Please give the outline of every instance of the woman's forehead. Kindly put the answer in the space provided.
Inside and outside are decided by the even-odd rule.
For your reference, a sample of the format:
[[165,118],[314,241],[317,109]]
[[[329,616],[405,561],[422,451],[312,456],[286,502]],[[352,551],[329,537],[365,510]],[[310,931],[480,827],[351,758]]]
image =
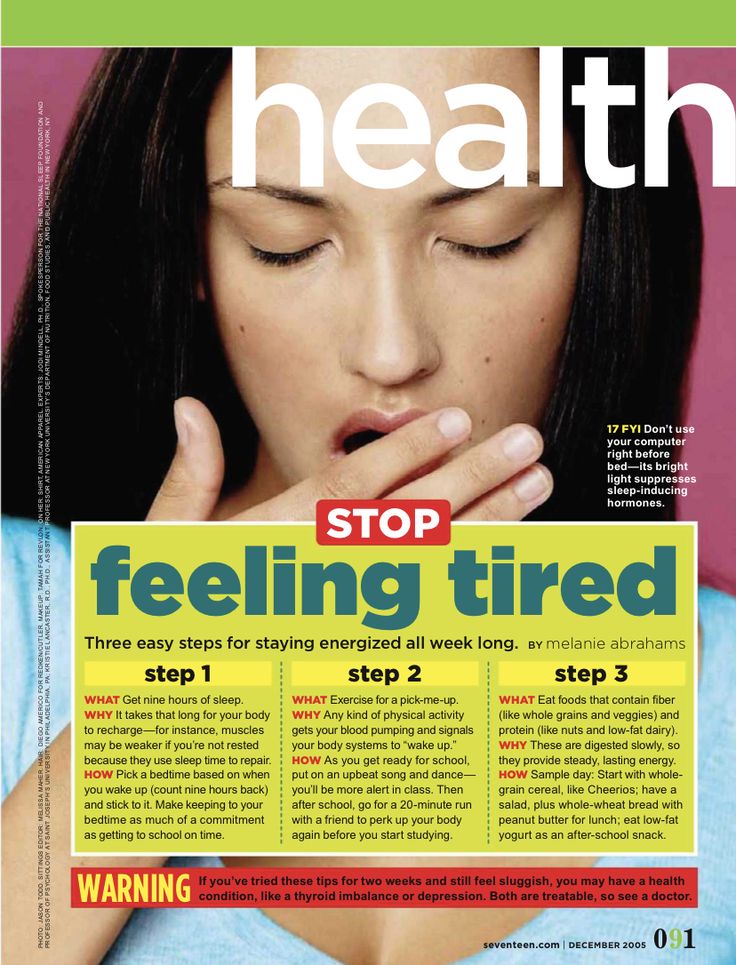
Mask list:
[[510,88],[536,86],[539,59],[534,48],[456,48],[346,47],[342,48],[261,48],[256,52],[258,92],[272,84],[282,82],[301,83],[311,88],[322,100],[326,110],[331,106],[338,106],[347,95],[360,86],[373,83],[391,83],[406,87],[428,102],[446,89],[470,83],[496,83]]
[[[408,90],[420,100],[431,126],[431,145],[362,145],[360,151],[366,162],[380,168],[396,166],[413,156],[428,169],[427,182],[431,177],[434,146],[443,134],[460,124],[504,124],[501,114],[492,107],[479,105],[450,111],[444,93],[455,87],[472,84],[493,84],[512,90],[522,102],[528,121],[529,160],[532,167],[537,150],[538,110],[538,57],[535,49],[525,48],[265,48],[257,50],[256,67],[257,94],[279,83],[299,84],[309,89],[318,98],[324,118],[326,183],[331,181],[330,135],[336,113],[347,97],[360,88],[372,84],[395,84]],[[262,113],[257,124],[257,167],[260,172],[276,172],[283,183],[297,183],[299,168],[299,126],[293,110],[275,105]],[[216,90],[208,117],[206,147],[208,180],[228,178],[231,172],[233,110],[232,105],[232,74],[229,70]],[[407,120],[394,104],[376,102],[362,113],[358,126],[377,129],[404,128]],[[482,141],[465,149],[467,166],[480,168],[497,163],[503,154],[502,144]]]

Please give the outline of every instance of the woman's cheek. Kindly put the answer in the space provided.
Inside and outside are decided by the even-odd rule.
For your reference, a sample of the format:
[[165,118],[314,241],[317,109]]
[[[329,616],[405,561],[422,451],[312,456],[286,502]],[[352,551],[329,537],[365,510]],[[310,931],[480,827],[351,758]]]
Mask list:
[[496,274],[492,282],[481,277],[474,285],[466,285],[452,307],[447,302],[448,319],[445,340],[445,362],[453,376],[456,397],[451,400],[453,404],[470,404],[475,415],[475,439],[482,438],[515,421],[539,422],[553,386],[560,349],[567,328],[574,288],[555,276],[536,258],[534,264]]
[[295,279],[287,269],[265,266],[257,262],[242,241],[229,228],[216,221],[208,237],[209,250],[208,267],[213,311],[220,337],[233,373],[255,381],[261,373],[288,372],[302,359],[309,356],[319,312],[315,311],[314,297],[305,297],[295,290]]
[[250,388],[249,396],[268,393],[270,387],[279,388],[279,384],[305,366],[308,347],[300,336],[293,318],[286,325],[274,311],[264,311],[256,305],[250,304],[246,312],[241,301],[237,301],[218,313],[221,335],[230,366],[237,379]]
[[229,291],[221,290],[215,305],[217,321],[228,363],[239,392],[262,436],[267,442],[294,441],[304,429],[295,416],[296,412],[312,423],[318,419],[318,407],[332,378],[326,371],[330,341],[319,322],[321,312],[307,301],[302,303],[290,297],[277,297],[280,287],[277,280],[267,283],[254,279],[245,287],[232,286]]

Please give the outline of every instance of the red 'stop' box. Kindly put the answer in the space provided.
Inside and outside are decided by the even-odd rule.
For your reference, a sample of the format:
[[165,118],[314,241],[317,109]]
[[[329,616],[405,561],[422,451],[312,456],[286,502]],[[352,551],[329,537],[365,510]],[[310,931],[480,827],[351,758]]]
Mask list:
[[316,503],[316,538],[319,545],[445,545],[450,542],[451,510],[449,501],[440,499],[388,499],[384,500],[321,500]]

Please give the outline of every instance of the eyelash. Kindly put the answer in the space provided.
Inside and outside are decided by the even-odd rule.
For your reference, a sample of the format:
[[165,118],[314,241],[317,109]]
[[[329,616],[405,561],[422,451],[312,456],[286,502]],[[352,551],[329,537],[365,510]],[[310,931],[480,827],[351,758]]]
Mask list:
[[526,237],[526,233],[507,242],[498,245],[488,246],[475,246],[441,239],[443,244],[450,250],[454,252],[459,253],[473,259],[500,259],[513,253],[519,248]]
[[[443,244],[450,250],[473,259],[498,259],[514,253],[520,246],[526,237],[526,233],[518,237],[502,244],[490,246],[476,246],[440,239]],[[250,246],[253,257],[263,264],[280,267],[290,267],[305,261],[329,242],[323,241],[294,252],[274,252]]]
[[327,242],[319,242],[306,248],[293,252],[276,252],[264,250],[251,245],[251,253],[256,260],[265,264],[281,267],[287,267],[298,264],[306,260],[314,253],[323,247]]

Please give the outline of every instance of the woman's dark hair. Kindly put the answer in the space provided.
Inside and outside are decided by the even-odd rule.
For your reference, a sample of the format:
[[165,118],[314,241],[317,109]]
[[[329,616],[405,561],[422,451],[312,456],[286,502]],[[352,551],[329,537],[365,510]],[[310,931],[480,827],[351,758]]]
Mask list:
[[[138,49],[107,52],[92,78],[62,154],[51,196],[51,316],[52,522],[143,518],[165,473],[175,446],[171,404],[181,394],[194,394],[210,407],[221,428],[227,467],[226,487],[244,482],[252,468],[257,435],[227,369],[212,317],[196,296],[199,226],[205,207],[204,127],[213,92],[230,63],[230,49]],[[559,366],[559,376],[544,418],[545,458],[556,479],[555,494],[538,517],[574,520],[672,517],[673,497],[663,497],[661,509],[612,509],[606,497],[606,426],[611,423],[674,425],[680,420],[683,386],[699,302],[701,247],[700,215],[694,172],[679,116],[670,121],[670,187],[641,187],[643,151],[643,51],[570,49],[565,52],[566,122],[582,164],[582,109],[569,106],[569,84],[583,82],[584,56],[608,56],[610,83],[637,85],[637,107],[610,111],[609,159],[616,166],[637,163],[638,183],[626,189],[605,190],[586,180],[584,230],[577,291]],[[37,324],[36,253],[33,249],[9,347],[4,382],[5,512],[33,517],[37,514]]]

